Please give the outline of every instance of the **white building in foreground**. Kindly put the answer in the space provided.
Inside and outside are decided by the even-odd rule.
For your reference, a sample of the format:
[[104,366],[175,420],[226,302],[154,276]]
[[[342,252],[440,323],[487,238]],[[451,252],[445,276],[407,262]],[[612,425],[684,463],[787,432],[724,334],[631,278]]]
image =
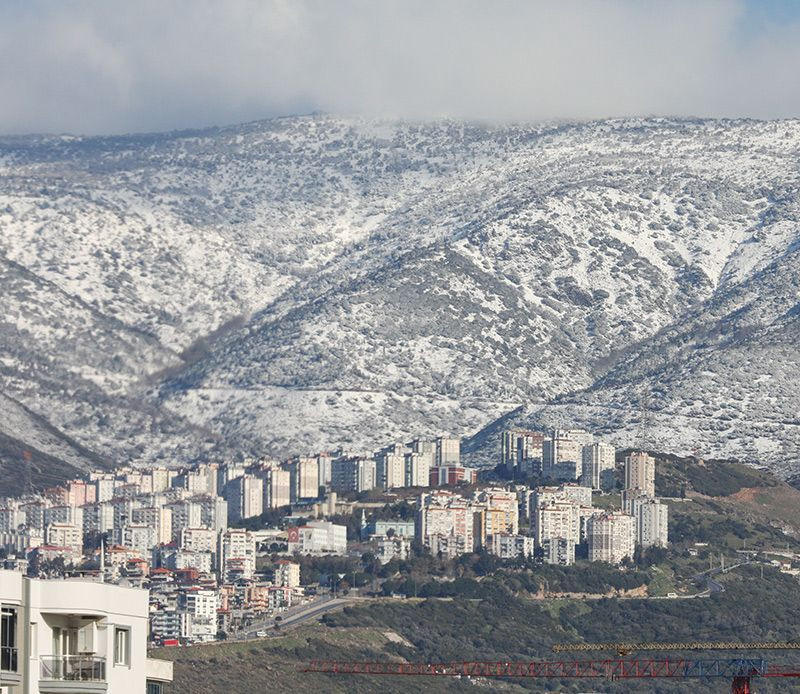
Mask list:
[[163,683],[172,681],[172,662],[146,658],[148,619],[148,591],[85,580],[48,580],[30,579],[17,572],[0,570],[0,607],[3,613],[0,628],[0,689],[3,694],[31,694],[104,692],[110,694],[160,694]]

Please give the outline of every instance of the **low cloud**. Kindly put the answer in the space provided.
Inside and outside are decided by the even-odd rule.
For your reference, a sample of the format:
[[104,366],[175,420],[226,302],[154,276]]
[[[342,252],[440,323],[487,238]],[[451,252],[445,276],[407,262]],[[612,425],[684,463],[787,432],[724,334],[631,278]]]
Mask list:
[[747,3],[716,0],[645,2],[622,0],[569,1],[374,0],[206,0],[61,2],[7,0],[0,9],[0,132],[118,133],[223,124],[310,111],[423,118],[445,116],[480,119],[529,120],[637,115],[670,115],[774,118],[800,116],[800,22],[749,24]]

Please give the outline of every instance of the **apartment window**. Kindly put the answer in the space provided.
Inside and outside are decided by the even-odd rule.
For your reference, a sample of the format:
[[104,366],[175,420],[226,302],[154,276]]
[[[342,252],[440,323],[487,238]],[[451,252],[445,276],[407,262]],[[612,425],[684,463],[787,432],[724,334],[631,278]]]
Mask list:
[[114,665],[130,666],[130,630],[127,628],[116,627],[114,634]]
[[164,690],[163,683],[149,680],[147,682],[146,694],[164,694]]
[[17,672],[17,613],[14,609],[2,607],[0,626],[0,670],[8,672]]

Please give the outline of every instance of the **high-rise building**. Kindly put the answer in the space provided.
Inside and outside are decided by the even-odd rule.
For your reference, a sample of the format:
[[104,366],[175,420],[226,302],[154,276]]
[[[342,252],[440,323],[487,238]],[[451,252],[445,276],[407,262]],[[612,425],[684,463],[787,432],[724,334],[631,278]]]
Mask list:
[[388,451],[390,452],[382,452],[377,455],[376,467],[377,481],[377,486],[385,490],[402,487],[406,486],[406,454],[403,452]]
[[460,496],[449,492],[438,491],[421,495],[418,503],[417,540],[430,549],[433,554],[440,552],[447,557],[474,551],[475,545],[475,513],[477,509],[467,500]]
[[439,437],[436,441],[436,445],[435,462],[436,466],[460,465],[460,438]]
[[290,505],[291,501],[291,475],[289,471],[278,467],[272,467],[262,471],[264,482],[263,488],[264,496],[263,507],[267,509],[275,509]]
[[644,496],[640,496],[631,500],[631,513],[636,520],[637,543],[645,547],[653,546],[666,547],[668,543],[668,506],[658,500]]
[[625,473],[624,488],[629,490],[638,489],[650,497],[655,497],[655,459],[645,452],[634,452],[625,458]]
[[632,558],[634,553],[636,534],[636,521],[633,516],[620,513],[606,513],[590,518],[587,523],[587,535],[590,561],[601,561],[613,564],[619,564],[627,557]]
[[287,466],[290,473],[291,493],[291,502],[294,503],[300,500],[318,499],[319,491],[319,470],[317,457],[307,458],[303,457],[292,461]]
[[598,442],[582,447],[582,466],[581,485],[597,490],[609,487],[609,477],[613,478],[613,473],[615,466],[615,448],[608,443]]
[[251,473],[235,478],[228,482],[225,488],[225,497],[228,504],[228,516],[230,521],[235,521],[261,515],[263,508],[263,480]]
[[592,435],[582,430],[562,430],[556,429],[549,438],[544,439],[542,446],[542,474],[553,479],[569,481],[577,480],[580,476],[582,469],[582,451],[584,446],[591,444]]
[[430,483],[430,469],[435,458],[433,452],[414,452],[406,453],[404,457],[405,475],[405,486],[410,487],[428,487]]
[[247,579],[252,578],[255,572],[256,560],[256,541],[254,535],[249,531],[242,529],[230,529],[219,535],[218,550],[219,571],[225,582],[232,582],[239,578]]
[[522,477],[541,474],[544,436],[542,433],[524,430],[510,430],[502,433],[501,440],[501,463],[513,477]]
[[376,465],[374,460],[360,457],[342,457],[332,461],[332,475],[331,486],[334,491],[341,492],[359,492],[371,490],[376,487]]

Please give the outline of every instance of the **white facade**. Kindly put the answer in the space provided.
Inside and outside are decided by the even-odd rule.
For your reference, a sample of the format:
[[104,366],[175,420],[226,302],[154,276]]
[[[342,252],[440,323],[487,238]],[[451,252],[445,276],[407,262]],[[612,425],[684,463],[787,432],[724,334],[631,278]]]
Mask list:
[[636,522],[634,516],[618,513],[607,513],[590,518],[587,524],[587,531],[590,561],[601,561],[613,564],[620,564],[625,557],[633,558],[636,536]]
[[544,540],[542,547],[544,563],[553,565],[566,566],[574,564],[575,560],[575,544],[571,539],[560,537]]
[[605,477],[615,469],[615,448],[610,444],[600,442],[582,447],[582,466],[581,485],[600,491]]
[[42,692],[130,694],[144,694],[149,681],[156,687],[159,682],[172,681],[171,663],[146,658],[146,649],[148,622],[148,591],[82,580],[42,580],[26,578],[19,573],[0,570],[0,597],[4,625],[13,625],[13,629],[3,629],[3,651],[6,655],[0,677],[3,694],[38,694]]
[[431,450],[426,452],[413,452],[405,454],[405,486],[410,487],[428,487],[430,480],[430,470],[436,458]]
[[347,550],[347,531],[346,526],[334,524],[327,521],[311,521],[307,525],[288,529],[288,549],[290,553],[311,554],[334,554],[345,555]]
[[230,529],[220,535],[218,554],[218,559],[220,563],[220,571],[225,581],[229,582],[238,578],[250,579],[255,574],[256,546],[255,538],[251,532],[243,529]]
[[653,546],[666,547],[668,543],[668,506],[657,499],[637,499],[633,504],[633,514],[636,519],[637,543],[645,547]]
[[436,441],[435,456],[435,462],[436,466],[456,465],[460,464],[460,438],[439,437]]
[[625,462],[625,477],[624,488],[629,490],[636,489],[640,490],[645,494],[651,497],[655,497],[655,459],[651,456],[644,452],[635,452],[626,457]]
[[513,534],[494,534],[490,546],[489,546],[491,553],[502,559],[508,559],[525,558],[533,556],[535,543],[533,537]]
[[390,453],[383,453],[378,456],[376,467],[377,481],[377,485],[383,489],[387,490],[395,488],[404,487],[406,483],[406,463],[405,454],[389,452]]

